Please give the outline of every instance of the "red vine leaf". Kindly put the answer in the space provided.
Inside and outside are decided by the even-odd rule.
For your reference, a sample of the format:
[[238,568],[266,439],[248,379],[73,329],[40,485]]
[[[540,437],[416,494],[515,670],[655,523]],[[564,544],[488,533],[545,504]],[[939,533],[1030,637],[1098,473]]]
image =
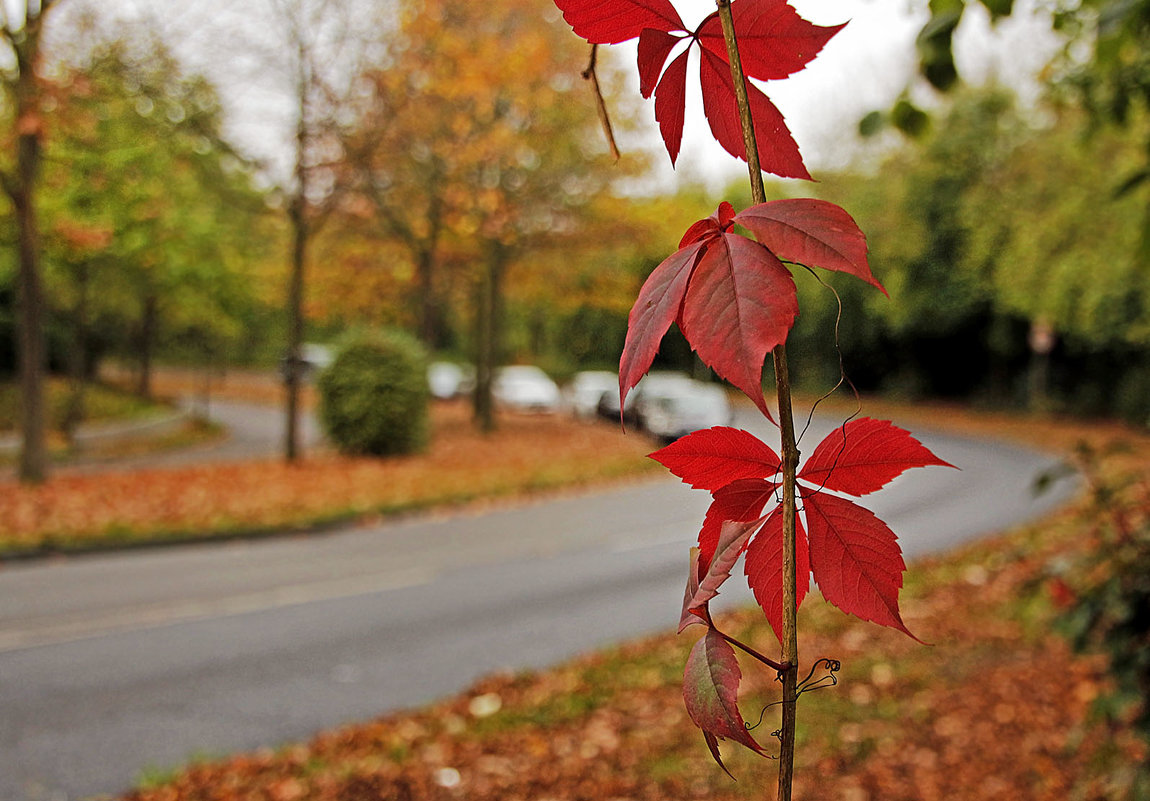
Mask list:
[[[845,24],[827,27],[814,25],[801,17],[795,9],[784,0],[742,0],[732,3],[731,8],[740,51],[740,60],[745,74],[749,77],[764,80],[775,80],[785,78],[801,70],[814,59],[825,45]],[[701,47],[726,61],[727,50],[718,13],[712,13],[698,28],[697,36]]]
[[676,161],[680,149],[684,125],[687,71],[689,50],[685,50],[669,66],[655,90],[655,116],[669,156],[673,165]]
[[762,388],[762,369],[767,354],[785,340],[798,313],[795,284],[788,270],[767,248],[741,235],[724,233],[702,254],[691,276],[678,321],[683,334],[702,360],[720,376],[741,390],[770,418]]
[[706,634],[696,643],[688,657],[684,674],[683,691],[685,705],[691,719],[704,733],[715,757],[722,766],[714,739],[729,738],[757,752],[762,750],[747,730],[737,705],[737,696],[741,674],[733,649],[714,628],[709,628]]
[[758,204],[745,209],[735,217],[735,221],[752,232],[756,239],[781,259],[809,266],[851,274],[887,293],[871,272],[867,258],[867,245],[865,235],[847,212],[835,204],[816,199],[785,199]]
[[895,534],[871,512],[849,500],[823,493],[803,490],[802,495],[808,530],[810,563],[814,578],[824,598],[848,614],[901,631],[917,640],[902,621],[897,603],[905,565]]
[[685,30],[685,26],[670,0],[555,0],[557,6],[562,12],[564,18],[576,34],[594,44],[616,44],[640,36],[644,29],[650,28],[664,31]]
[[700,572],[698,576],[698,585],[685,601],[680,623],[680,631],[684,627],[683,620],[690,613],[704,619],[708,602],[717,595],[720,587],[730,576],[730,572],[743,552],[752,534],[762,522],[761,518],[748,521],[726,521],[721,524],[720,532],[715,545],[712,558],[706,561],[701,548],[696,570]]
[[[640,75],[640,90],[645,98],[655,94],[657,119],[672,165],[677,159],[681,144],[686,96],[687,51],[698,43],[700,52],[700,75],[704,108],[714,136],[730,154],[746,159],[726,48],[717,14],[710,14],[693,33],[688,32],[669,0],[555,0],[575,32],[592,43],[612,44],[639,37],[637,64]],[[745,74],[751,78],[767,80],[785,77],[805,67],[842,26],[819,27],[801,18],[784,0],[738,0],[731,8]],[[762,168],[783,177],[810,178],[798,149],[785,124],[781,113],[757,86],[747,83]],[[688,48],[664,71],[664,65],[680,40],[689,38]]]
[[638,44],[638,67],[640,79],[640,93],[645,98],[650,98],[657,85],[665,63],[674,48],[683,38],[658,29],[646,28],[640,34]]
[[856,496],[862,496],[878,490],[908,469],[932,465],[954,467],[949,463],[939,458],[924,446],[907,431],[894,425],[889,421],[866,418],[859,418],[835,429],[818,445],[799,473],[799,478],[816,486]]
[[650,454],[651,458],[663,465],[672,473],[694,488],[716,491],[737,480],[748,478],[762,479],[771,477],[779,472],[781,460],[773,449],[753,435],[743,430],[724,426],[717,426],[691,433]]
[[697,261],[706,248],[707,240],[700,240],[678,250],[657,266],[645,282],[629,315],[627,334],[621,358],[619,376],[621,406],[627,392],[636,385],[649,368],[658,350],[661,339],[679,315],[690,277]]
[[709,560],[717,550],[723,525],[729,521],[747,522],[760,519],[767,504],[777,500],[775,494],[779,484],[763,479],[748,478],[736,480],[713,493],[713,500],[706,513],[699,535],[698,541],[702,560]]
[[[780,642],[782,642],[783,597],[783,515],[781,505],[770,516],[746,549],[744,571],[753,594]],[[811,567],[807,537],[800,520],[796,516],[796,609],[800,606],[809,589]]]
[[[714,138],[731,155],[747,161],[745,142],[729,65],[726,60],[705,49],[700,60],[700,77],[704,111]],[[761,166],[763,170],[785,178],[812,179],[802,160],[798,146],[786,125],[783,115],[764,93],[748,81],[746,85]]]

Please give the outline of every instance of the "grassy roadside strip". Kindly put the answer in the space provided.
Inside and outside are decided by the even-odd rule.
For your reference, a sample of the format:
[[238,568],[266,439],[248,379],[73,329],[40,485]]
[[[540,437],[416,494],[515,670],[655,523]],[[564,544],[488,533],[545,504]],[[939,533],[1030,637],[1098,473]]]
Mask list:
[[[1088,708],[1105,686],[1099,661],[1074,655],[1051,627],[1056,609],[1047,588],[1049,576],[1087,545],[1074,507],[1004,535],[910,567],[901,605],[909,627],[933,645],[922,647],[900,634],[847,618],[814,597],[805,601],[800,620],[804,658],[831,657],[843,660],[840,685],[802,698],[796,798],[901,801],[1021,799],[1040,801],[1104,797],[1094,762],[1109,748],[1133,760],[1142,754],[1121,731],[1098,732],[1088,721]],[[701,737],[686,718],[679,689],[683,661],[695,637],[657,636],[580,658],[548,671],[489,677],[453,698],[431,707],[321,733],[312,741],[191,766],[124,797],[130,801],[357,801],[361,799],[684,799],[760,799],[774,779],[771,761],[725,748],[736,784],[711,763]],[[1124,467],[1150,465],[1150,437],[1117,426],[1014,420],[1011,436],[1047,447],[1084,440],[1100,443],[1119,433],[1130,448]],[[747,609],[727,615],[724,626],[767,654],[778,648],[759,612]],[[777,697],[772,678],[744,662],[743,713],[749,720]],[[964,430],[968,418],[978,430],[985,421],[946,409],[932,427]],[[755,737],[767,746],[776,723],[769,710]]]
[[429,452],[417,456],[391,459],[346,458],[328,454],[315,455],[294,466],[272,461],[167,469],[146,469],[56,476],[42,486],[28,487],[6,482],[0,495],[0,558],[210,538],[249,536],[285,530],[303,530],[354,520],[591,484],[627,476],[657,473],[658,466],[644,457],[654,447],[644,436],[622,434],[614,426],[578,423],[567,419],[507,415],[498,434],[486,438],[472,430],[467,409],[462,404],[437,407],[432,420],[435,432]]

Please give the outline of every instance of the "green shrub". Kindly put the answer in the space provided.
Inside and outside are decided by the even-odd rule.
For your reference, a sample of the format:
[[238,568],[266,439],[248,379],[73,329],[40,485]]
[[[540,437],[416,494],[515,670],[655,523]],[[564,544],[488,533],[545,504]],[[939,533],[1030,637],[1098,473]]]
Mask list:
[[341,347],[332,364],[319,375],[320,416],[328,436],[341,452],[351,454],[390,455],[410,453],[423,449],[427,444],[429,395],[426,373],[427,360],[424,348],[412,337],[400,331],[386,331],[356,336]]

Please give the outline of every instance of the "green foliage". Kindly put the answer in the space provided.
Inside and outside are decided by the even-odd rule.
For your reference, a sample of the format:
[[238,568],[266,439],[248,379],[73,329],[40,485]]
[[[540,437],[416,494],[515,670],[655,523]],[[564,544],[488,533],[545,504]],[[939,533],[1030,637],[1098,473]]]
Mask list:
[[359,335],[352,338],[340,349],[334,361],[319,377],[320,417],[330,438],[342,452],[352,454],[389,455],[409,453],[421,450],[427,444],[429,393],[427,382],[427,359],[423,347],[412,337],[400,331],[392,330]]
[[148,36],[128,35],[121,41],[97,44],[74,65],[55,67],[50,94],[55,105],[45,146],[44,187],[42,206],[45,281],[54,321],[71,347],[81,341],[91,357],[112,349],[129,358],[164,346],[215,351],[252,343],[261,305],[249,269],[266,255],[271,239],[263,195],[254,188],[252,171],[222,138],[223,111],[214,89],[203,77],[186,74],[164,46]]

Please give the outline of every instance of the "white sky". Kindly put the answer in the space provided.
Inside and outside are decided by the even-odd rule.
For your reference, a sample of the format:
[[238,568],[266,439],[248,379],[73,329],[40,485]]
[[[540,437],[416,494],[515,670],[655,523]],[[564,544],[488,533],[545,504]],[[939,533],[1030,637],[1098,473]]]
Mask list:
[[[806,69],[785,80],[765,84],[765,90],[785,116],[812,173],[845,165],[856,151],[854,133],[858,120],[871,110],[888,108],[912,80],[915,70],[914,37],[926,18],[925,0],[791,0],[803,17],[823,26],[850,20]],[[219,85],[230,112],[231,130],[238,144],[256,157],[284,165],[293,119],[281,76],[257,69],[241,50],[267,0],[237,4],[229,0],[103,0],[102,7],[140,17],[168,32],[193,68],[204,72]],[[963,78],[976,84],[992,76],[1024,92],[1033,87],[1031,78],[1046,61],[1054,43],[1047,21],[1030,11],[1039,0],[1017,0],[1015,15],[992,29],[984,9],[972,0],[956,36],[956,55]],[[639,98],[633,43],[613,48],[616,62],[625,70],[651,145],[658,152],[653,186],[671,190],[679,181],[701,181],[714,190],[745,174],[745,165],[726,154],[711,138],[699,104],[697,87],[689,86],[686,130],[677,169],[673,171],[657,137],[652,102]],[[714,10],[713,0],[672,0],[690,27]],[[929,104],[931,98],[919,83],[915,99]],[[385,9],[387,0],[369,0],[373,10]],[[692,68],[689,80],[697,81],[697,68]]]

